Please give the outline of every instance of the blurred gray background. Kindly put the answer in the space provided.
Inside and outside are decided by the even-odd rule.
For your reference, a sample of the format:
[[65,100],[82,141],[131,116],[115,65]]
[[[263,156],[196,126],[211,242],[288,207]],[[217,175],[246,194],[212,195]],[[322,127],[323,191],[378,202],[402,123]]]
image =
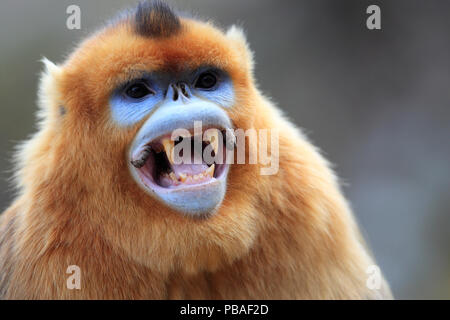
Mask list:
[[[365,235],[397,298],[450,298],[450,145],[450,1],[335,1],[297,1],[235,0],[219,1],[169,1],[180,9],[196,13],[200,17],[211,18],[224,27],[237,23],[245,28],[256,59],[256,76],[263,91],[274,99],[293,121],[303,129],[332,163],[344,183],[344,191],[351,203]],[[35,130],[34,118],[38,75],[43,66],[38,62],[43,55],[55,62],[61,62],[79,40],[93,31],[118,10],[127,7],[136,1],[105,0],[91,1],[2,0],[0,4],[0,98],[0,153],[0,206],[3,211],[14,197],[7,180],[11,175],[11,155],[17,142],[24,139]],[[370,31],[365,27],[366,9],[369,4],[379,4],[382,12],[382,30]],[[66,25],[66,7],[75,3],[81,7],[81,30],[67,30]]]

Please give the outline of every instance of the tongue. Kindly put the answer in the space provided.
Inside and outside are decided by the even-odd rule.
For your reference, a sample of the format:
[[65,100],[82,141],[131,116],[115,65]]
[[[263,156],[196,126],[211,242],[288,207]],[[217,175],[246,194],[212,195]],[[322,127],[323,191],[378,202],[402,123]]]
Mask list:
[[[208,169],[209,167],[207,163],[202,159],[202,153],[203,149],[200,150],[202,151],[196,152],[195,147],[193,153],[192,151],[190,163],[185,164],[185,163],[178,164],[172,163],[171,164],[172,171],[173,171],[178,178],[180,173],[193,176],[202,173]],[[203,163],[199,164],[200,160]]]
[[173,171],[178,177],[180,173],[181,173],[189,175],[196,175],[201,173],[207,170],[209,166],[205,163],[201,163],[203,164],[178,164],[180,165],[172,164],[172,167],[171,165]]

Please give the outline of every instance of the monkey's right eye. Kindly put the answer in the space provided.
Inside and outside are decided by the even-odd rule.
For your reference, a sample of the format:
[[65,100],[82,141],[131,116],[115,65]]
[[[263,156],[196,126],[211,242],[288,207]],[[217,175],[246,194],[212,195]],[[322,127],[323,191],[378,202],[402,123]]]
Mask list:
[[148,87],[145,83],[141,82],[137,83],[135,83],[131,85],[127,88],[125,92],[126,96],[127,96],[133,99],[140,99],[150,94],[154,94],[154,92],[148,88]]

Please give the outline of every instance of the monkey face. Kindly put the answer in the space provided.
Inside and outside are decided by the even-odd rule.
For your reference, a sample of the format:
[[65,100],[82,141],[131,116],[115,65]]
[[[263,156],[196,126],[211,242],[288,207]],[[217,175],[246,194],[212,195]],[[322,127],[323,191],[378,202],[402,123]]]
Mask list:
[[[178,211],[196,216],[211,213],[222,203],[226,190],[226,182],[229,166],[225,161],[227,132],[232,141],[232,123],[225,110],[233,106],[234,100],[232,81],[224,71],[205,67],[195,70],[185,71],[181,74],[166,72],[159,72],[133,81],[118,90],[111,100],[112,115],[118,124],[132,124],[141,117],[146,119],[131,144],[128,157],[130,171],[137,184],[152,196]],[[232,152],[233,144],[229,142],[228,149]]]

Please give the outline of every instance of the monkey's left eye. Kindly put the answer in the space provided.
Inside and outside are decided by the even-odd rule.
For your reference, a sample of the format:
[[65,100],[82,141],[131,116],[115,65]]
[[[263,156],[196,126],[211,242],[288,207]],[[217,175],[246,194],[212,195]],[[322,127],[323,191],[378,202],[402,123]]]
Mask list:
[[212,72],[205,72],[201,74],[200,74],[195,83],[195,87],[201,89],[210,89],[214,87],[216,85],[217,81],[217,76]]
[[126,89],[125,94],[129,97],[133,99],[140,99],[150,94],[154,94],[154,92],[148,88],[146,84],[142,82],[138,82],[131,85]]

